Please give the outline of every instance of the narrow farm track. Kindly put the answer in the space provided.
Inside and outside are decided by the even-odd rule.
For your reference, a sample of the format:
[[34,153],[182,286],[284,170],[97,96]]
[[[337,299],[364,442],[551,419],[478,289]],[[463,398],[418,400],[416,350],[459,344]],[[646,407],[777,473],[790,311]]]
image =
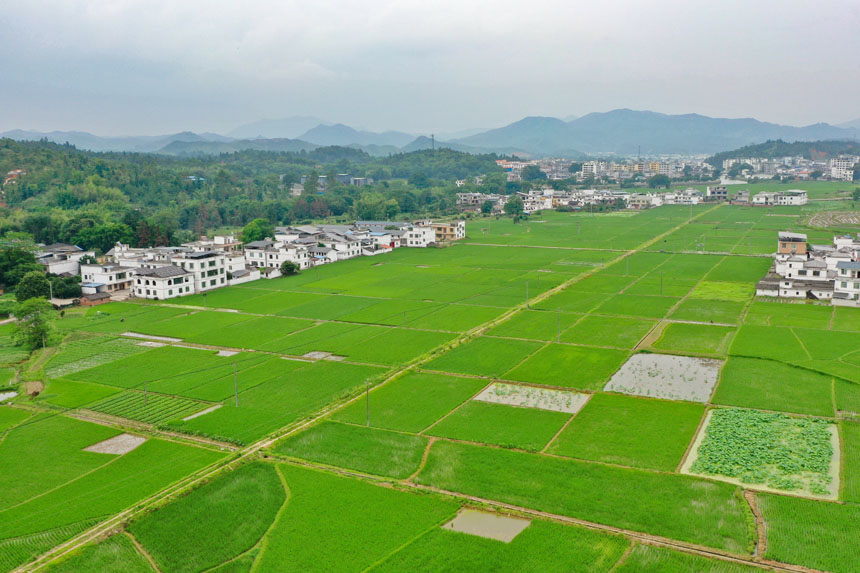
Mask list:
[[[30,563],[20,567],[14,571],[38,571],[49,563],[72,552],[86,544],[108,534],[139,515],[165,504],[204,481],[212,479],[227,469],[257,457],[264,450],[283,438],[300,432],[310,427],[326,416],[363,398],[363,392],[357,392],[353,397],[340,400],[329,405],[307,419],[291,424],[264,438],[237,451],[232,455],[186,477],[139,502],[135,506],[117,514],[49,551]],[[570,286],[598,272],[603,268],[644,250],[699,218],[719,208],[718,204],[701,212],[635,248],[628,251],[619,251],[619,256],[605,262],[603,266],[596,267],[511,308],[500,315],[461,334],[452,340],[410,361],[391,373],[373,388],[379,388],[427,363],[438,356],[477,337],[533,305],[542,302]],[[762,567],[762,565],[717,550],[684,543],[636,532],[627,532],[613,527],[546,513],[455,493],[437,490],[442,494],[477,503],[597,529],[622,533],[630,538],[653,545],[670,547],[678,550]],[[788,571],[802,571],[806,569],[785,565],[767,565],[773,569]],[[355,472],[343,471],[344,475],[363,477]],[[436,491],[429,487],[413,485],[415,488]]]

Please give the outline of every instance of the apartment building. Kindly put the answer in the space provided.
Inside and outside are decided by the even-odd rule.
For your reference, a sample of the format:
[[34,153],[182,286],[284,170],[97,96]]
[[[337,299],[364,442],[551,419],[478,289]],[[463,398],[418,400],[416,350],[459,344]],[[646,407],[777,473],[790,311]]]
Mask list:
[[168,265],[152,268],[141,268],[136,271],[134,282],[134,293],[135,297],[157,300],[165,300],[195,293],[193,274],[177,266]]

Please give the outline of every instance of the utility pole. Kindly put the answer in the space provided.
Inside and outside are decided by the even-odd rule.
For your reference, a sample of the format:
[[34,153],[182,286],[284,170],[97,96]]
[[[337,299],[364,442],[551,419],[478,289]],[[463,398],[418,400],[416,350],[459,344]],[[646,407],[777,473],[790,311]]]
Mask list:
[[431,134],[431,143],[432,151],[436,152],[435,151],[435,134]]
[[529,307],[529,281],[527,281],[526,286],[526,304],[527,310]]
[[369,427],[370,423],[369,399],[369,380],[365,380],[366,388],[366,426]]
[[239,404],[238,393],[238,376],[237,365],[234,360],[234,391],[235,401],[235,405],[237,408]]
[[148,406],[148,398],[147,387],[147,383],[148,382],[144,381],[144,403],[145,407]]

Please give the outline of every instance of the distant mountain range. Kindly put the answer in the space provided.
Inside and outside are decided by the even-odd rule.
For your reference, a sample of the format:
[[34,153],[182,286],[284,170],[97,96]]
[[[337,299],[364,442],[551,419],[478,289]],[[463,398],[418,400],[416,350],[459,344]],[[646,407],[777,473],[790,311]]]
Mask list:
[[[800,127],[763,122],[751,118],[737,119],[715,118],[695,114],[671,115],[647,111],[619,110],[563,119],[551,117],[528,117],[500,128],[485,130],[466,130],[435,138],[435,146],[473,153],[494,153],[527,157],[556,156],[575,158],[616,155],[710,154],[773,140],[793,141],[845,140],[854,139],[860,119],[835,126],[823,123]],[[158,136],[101,137],[85,132],[42,132],[14,130],[0,134],[18,140],[47,138],[58,143],[70,143],[79,148],[95,151],[131,151],[186,155],[227,153],[247,149],[282,151],[311,150],[321,146],[350,146],[376,156],[430,148],[434,143],[430,138],[397,131],[373,132],[333,123],[309,116],[297,116],[276,120],[263,120],[243,125],[229,132],[229,136],[187,132]]]
[[265,119],[242,125],[226,133],[229,137],[237,139],[257,139],[261,138],[272,139],[295,139],[306,132],[320,125],[331,125],[331,123],[313,116],[294,116],[275,120]]
[[696,114],[670,115],[646,111],[621,109],[603,113],[592,113],[567,122],[555,118],[529,117],[504,127],[457,140],[454,142],[484,148],[514,148],[538,155],[574,155],[578,152],[593,155],[612,153],[626,155],[645,154],[694,154],[711,153],[776,139],[796,141],[850,138],[853,134],[850,130],[821,123],[803,127],[786,126],[749,119],[735,119],[713,118]]
[[62,131],[44,132],[20,130],[14,130],[0,133],[0,137],[18,140],[39,140],[44,138],[60,144],[68,143],[80,149],[101,152],[119,152],[123,151],[138,152],[156,152],[174,142],[222,142],[231,141],[231,138],[216,134],[208,133],[197,134],[192,132],[183,132],[171,135],[151,136],[134,136],[100,137],[87,132],[69,131]]

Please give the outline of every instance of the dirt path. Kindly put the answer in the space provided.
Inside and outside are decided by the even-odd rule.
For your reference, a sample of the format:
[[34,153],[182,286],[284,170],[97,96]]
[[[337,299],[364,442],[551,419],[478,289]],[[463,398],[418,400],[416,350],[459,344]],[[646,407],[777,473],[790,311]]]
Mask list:
[[763,517],[758,508],[755,493],[749,490],[744,490],[744,496],[755,518],[757,538],[753,554],[753,559],[757,558],[762,559],[766,553],[767,545],[766,525],[764,521]]
[[122,533],[127,536],[140,554],[144,557],[149,564],[157,573],[161,573],[161,570],[151,555],[128,530]]

